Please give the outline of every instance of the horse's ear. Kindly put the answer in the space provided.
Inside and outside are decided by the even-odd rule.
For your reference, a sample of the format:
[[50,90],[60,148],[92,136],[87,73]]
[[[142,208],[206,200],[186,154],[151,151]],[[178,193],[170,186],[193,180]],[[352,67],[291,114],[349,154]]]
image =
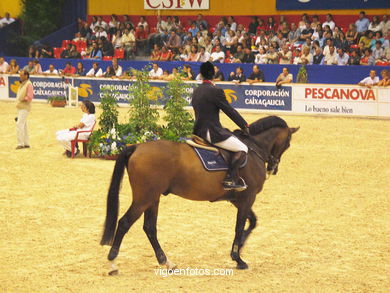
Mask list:
[[292,134],[296,132],[300,129],[300,126],[296,127],[298,128],[290,128],[291,135]]

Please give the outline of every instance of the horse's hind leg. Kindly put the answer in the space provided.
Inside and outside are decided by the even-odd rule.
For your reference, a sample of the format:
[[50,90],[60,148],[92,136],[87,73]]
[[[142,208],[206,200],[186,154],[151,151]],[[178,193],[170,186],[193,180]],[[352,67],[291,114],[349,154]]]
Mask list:
[[119,249],[124,236],[139,217],[140,217],[147,207],[148,206],[143,206],[134,202],[133,202],[129,209],[128,210],[123,217],[119,220],[118,225],[117,231],[116,231],[112,247],[111,248],[108,256],[108,260],[112,261],[116,258],[119,252]]
[[167,265],[168,269],[171,269],[175,267],[175,265],[169,261],[161,247],[158,241],[157,236],[157,231],[156,227],[158,214],[159,200],[158,198],[144,213],[144,223],[143,228],[154,250],[157,260],[160,265]]

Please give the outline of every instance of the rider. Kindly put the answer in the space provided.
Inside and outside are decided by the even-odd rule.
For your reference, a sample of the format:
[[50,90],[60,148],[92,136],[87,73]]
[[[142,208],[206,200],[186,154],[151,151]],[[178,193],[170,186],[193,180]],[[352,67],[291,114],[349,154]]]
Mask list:
[[216,86],[211,81],[215,73],[213,64],[209,62],[204,62],[200,67],[200,72],[203,78],[203,83],[196,88],[192,96],[192,105],[194,109],[196,118],[193,133],[198,136],[208,141],[218,147],[234,152],[233,156],[230,163],[230,170],[223,182],[223,186],[225,190],[235,190],[240,191],[245,190],[247,186],[243,180],[239,177],[238,170],[241,164],[245,161],[248,147],[230,132],[222,126],[219,120],[220,109],[245,132],[249,134],[248,124],[238,112],[227,102],[224,90]]

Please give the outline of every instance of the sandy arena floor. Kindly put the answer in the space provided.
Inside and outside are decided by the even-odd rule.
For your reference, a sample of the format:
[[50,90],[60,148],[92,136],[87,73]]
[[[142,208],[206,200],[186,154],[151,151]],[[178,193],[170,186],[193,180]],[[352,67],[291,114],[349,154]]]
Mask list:
[[[45,104],[34,104],[29,120],[32,149],[16,150],[15,109],[14,103],[0,101],[0,122],[2,139],[0,143],[0,193],[1,213],[0,292],[258,292],[388,292],[390,285],[390,215],[389,210],[390,182],[390,121],[386,120],[284,116],[290,126],[301,126],[301,130],[294,135],[290,148],[283,157],[278,174],[266,182],[264,191],[259,195],[253,208],[259,219],[258,226],[249,239],[242,255],[250,270],[242,271],[233,270],[234,276],[157,276],[154,270],[159,268],[152,249],[142,229],[142,221],[138,221],[124,238],[118,260],[120,276],[107,276],[107,247],[100,247],[99,242],[105,214],[106,193],[115,162],[79,157],[73,160],[64,157],[54,135],[57,130],[70,127],[82,117],[80,109],[57,109]],[[232,269],[236,266],[229,256],[234,230],[236,209],[227,203],[191,202],[170,194],[161,200],[158,224],[160,243],[170,259],[183,269]],[[126,174],[120,198],[122,213],[130,204],[132,195]],[[255,121],[263,115],[244,115],[248,122]],[[224,116],[223,123],[233,129],[233,124]],[[121,108],[121,119],[125,118],[127,109]]]

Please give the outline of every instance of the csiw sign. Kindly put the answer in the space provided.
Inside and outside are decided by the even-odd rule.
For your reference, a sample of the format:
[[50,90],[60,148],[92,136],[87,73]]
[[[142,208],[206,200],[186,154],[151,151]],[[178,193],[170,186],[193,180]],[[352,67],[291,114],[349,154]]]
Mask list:
[[209,0],[144,0],[144,9],[155,10],[208,10],[209,8]]

